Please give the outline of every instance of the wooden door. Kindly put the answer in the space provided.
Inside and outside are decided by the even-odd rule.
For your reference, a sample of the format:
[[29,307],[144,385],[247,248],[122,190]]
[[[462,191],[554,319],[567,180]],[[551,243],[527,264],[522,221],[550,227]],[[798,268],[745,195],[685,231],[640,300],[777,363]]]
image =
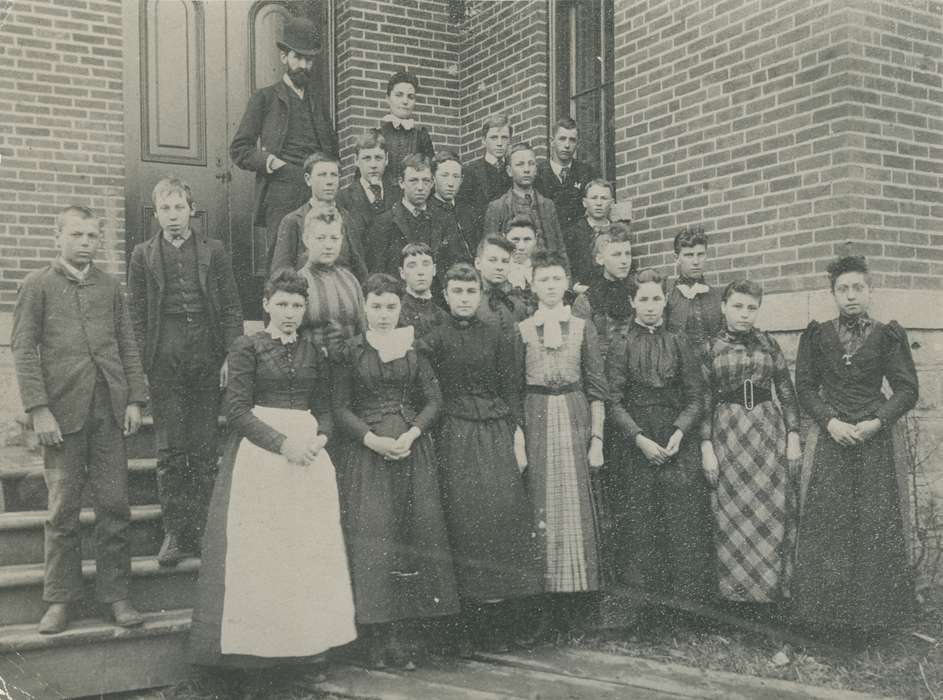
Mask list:
[[254,174],[236,169],[229,157],[229,146],[252,91],[276,81],[282,73],[276,41],[286,20],[293,15],[308,15],[322,27],[323,60],[317,61],[321,93],[330,96],[333,115],[333,18],[331,0],[139,0],[124,2],[126,138],[126,252],[129,257],[134,245],[157,233],[151,193],[156,181],[169,173],[188,181],[194,193],[196,213],[191,224],[194,230],[222,240],[232,255],[246,318],[261,318],[261,281],[251,275],[253,254],[251,217],[254,198]]

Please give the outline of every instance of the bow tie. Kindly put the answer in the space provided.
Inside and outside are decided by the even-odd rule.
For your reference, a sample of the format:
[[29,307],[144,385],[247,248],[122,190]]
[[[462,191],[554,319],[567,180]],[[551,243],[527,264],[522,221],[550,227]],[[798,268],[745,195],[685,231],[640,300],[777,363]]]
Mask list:
[[390,123],[395,128],[403,129],[407,131],[412,130],[415,126],[415,120],[411,118],[402,119],[391,114],[388,114],[383,117],[383,121]]
[[839,320],[841,325],[854,334],[859,336],[863,334],[868,326],[870,325],[871,321],[868,317],[860,315],[858,316],[848,316],[840,315]]
[[686,278],[679,278],[674,287],[688,300],[694,299],[697,295],[706,293],[710,291],[709,287],[701,281],[693,280]]

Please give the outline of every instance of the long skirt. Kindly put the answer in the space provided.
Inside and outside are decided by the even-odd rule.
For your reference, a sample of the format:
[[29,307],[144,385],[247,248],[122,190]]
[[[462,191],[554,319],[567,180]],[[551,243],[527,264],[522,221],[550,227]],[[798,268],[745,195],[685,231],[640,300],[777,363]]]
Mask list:
[[[663,466],[651,464],[633,443],[626,447],[623,463],[617,467],[619,473],[613,478],[614,494],[612,509],[617,549],[613,557],[618,579],[625,584],[638,586],[649,591],[677,596],[693,601],[704,601],[716,593],[715,558],[712,537],[713,526],[707,481],[703,475],[699,447],[696,440],[686,437],[682,442],[678,454]],[[675,429],[672,423],[677,415],[677,409],[661,406],[645,406],[632,413],[646,435],[664,447]]]
[[715,408],[713,419],[713,443],[719,466],[719,474],[714,511],[717,527],[715,534],[720,597],[733,601],[773,602],[789,596],[788,583],[793,570],[795,541],[798,512],[798,484],[790,482],[786,454],[786,431],[782,416],[775,402],[766,401],[749,410],[738,404],[722,403]]
[[[193,663],[212,665],[256,666],[314,656],[355,639],[353,599],[342,532],[334,468],[325,450],[320,452],[314,463],[303,467],[235,435],[227,448],[214,489],[202,550],[203,554],[190,637],[190,652]],[[252,413],[285,434],[317,433],[317,420],[306,411],[256,406]]]
[[[357,622],[361,624],[383,623],[401,619],[456,614],[459,607],[446,526],[442,508],[432,437],[424,434],[413,443],[410,457],[399,461],[389,461],[361,444],[350,443],[345,448],[341,472],[345,530],[350,558]],[[391,413],[370,428],[377,435],[396,438],[409,428],[401,416]]]
[[542,578],[529,496],[514,455],[512,423],[506,418],[475,420],[447,415],[438,434],[441,487],[459,593],[465,601],[484,602],[536,594],[542,592]]
[[539,547],[543,556],[544,587],[547,592],[576,592],[599,589],[599,568],[594,500],[591,485],[588,458],[591,424],[589,405],[581,390],[559,395],[528,393],[525,399],[525,431],[528,459],[527,475],[533,499],[535,529]]
[[894,461],[892,431],[882,429],[867,443],[850,447],[841,446],[823,432],[818,438],[799,531],[792,606],[794,616],[809,627],[825,630],[877,630],[906,625],[915,611],[914,577],[907,555]]

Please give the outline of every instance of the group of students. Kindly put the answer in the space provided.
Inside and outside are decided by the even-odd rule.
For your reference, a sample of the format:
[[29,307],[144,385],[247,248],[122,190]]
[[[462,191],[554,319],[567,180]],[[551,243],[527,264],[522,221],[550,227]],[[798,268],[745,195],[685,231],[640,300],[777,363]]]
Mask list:
[[[809,326],[800,339],[795,386],[775,338],[753,327],[764,295],[758,283],[738,279],[721,290],[704,282],[708,243],[702,228],[684,229],[673,239],[678,278],[668,281],[654,268],[633,272],[629,226],[607,221],[612,191],[606,182],[580,177],[582,212],[563,235],[555,203],[532,189],[538,167],[529,146],[511,146],[506,120],[488,120],[482,131],[488,155],[508,153],[506,190],[470,187],[490,200],[455,214],[464,184],[457,157],[403,154],[396,183],[385,179],[390,140],[371,130],[357,141],[358,180],[339,193],[337,161],[316,153],[303,166],[313,198],[279,226],[263,302],[268,323],[257,334],[245,335],[230,262],[220,243],[192,231],[193,193],[179,178],[164,178],[153,191],[160,234],[134,248],[126,303],[117,283],[91,263],[100,242],[100,223],[88,209],[71,206],[57,218],[60,258],[24,281],[16,307],[12,344],[23,400],[44,449],[51,510],[46,525],[45,633],[66,629],[69,605],[81,596],[78,514],[84,481],[94,482],[99,598],[123,626],[142,622],[127,596],[129,518],[123,436],[137,429],[147,388],[156,423],[159,487],[166,534],[158,560],[167,567],[192,554],[202,557],[189,649],[196,664],[248,666],[308,658],[361,637],[369,664],[412,667],[432,634],[461,650],[480,644],[498,647],[580,616],[581,594],[624,583],[689,600],[782,603],[807,626],[866,632],[897,625],[912,611],[913,593],[894,469],[891,426],[917,402],[917,378],[904,329],[868,317],[871,285],[863,258],[841,258],[828,267],[838,318]],[[814,419],[818,434],[803,510],[799,518],[800,406]],[[230,438],[216,460],[220,385]],[[564,187],[571,172],[546,165]],[[344,192],[362,203],[340,205]]]

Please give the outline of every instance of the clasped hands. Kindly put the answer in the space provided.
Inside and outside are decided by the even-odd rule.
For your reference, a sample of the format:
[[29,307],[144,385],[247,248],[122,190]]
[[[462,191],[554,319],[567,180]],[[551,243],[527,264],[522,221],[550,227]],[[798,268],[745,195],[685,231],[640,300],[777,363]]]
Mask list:
[[300,437],[293,436],[287,437],[282,445],[281,454],[290,462],[306,466],[310,465],[316,458],[321,450],[327,443],[327,436],[323,434],[315,434],[317,435]]
[[366,447],[383,456],[385,460],[392,461],[402,460],[410,455],[412,445],[422,432],[418,427],[414,426],[396,438],[378,436],[371,431],[364,436],[363,443]]
[[869,441],[882,427],[882,421],[878,418],[861,421],[856,424],[848,423],[833,417],[827,424],[827,430],[833,440],[844,446],[851,446]]
[[642,452],[645,457],[652,463],[660,466],[666,463],[678,453],[684,434],[680,429],[676,429],[669,439],[666,445],[663,447],[653,440],[640,433],[636,436],[635,441],[636,445]]

